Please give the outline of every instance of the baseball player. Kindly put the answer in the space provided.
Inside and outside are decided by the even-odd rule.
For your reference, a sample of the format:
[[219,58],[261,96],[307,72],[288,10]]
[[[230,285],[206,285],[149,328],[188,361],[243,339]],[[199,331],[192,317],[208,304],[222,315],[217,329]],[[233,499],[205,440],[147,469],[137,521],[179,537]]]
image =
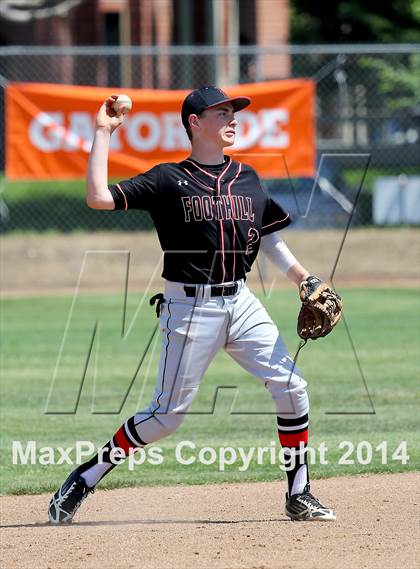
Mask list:
[[191,142],[191,155],[180,163],[163,163],[142,174],[114,185],[108,185],[107,167],[110,136],[123,123],[124,115],[112,109],[117,96],[113,95],[104,102],[97,115],[95,136],[89,160],[87,179],[87,205],[98,210],[143,209],[149,211],[154,222],[164,255],[163,277],[165,281],[164,295],[160,295],[158,310],[162,335],[162,346],[154,396],[149,406],[128,419],[93,458],[75,469],[51,499],[48,512],[50,522],[57,524],[71,521],[80,504],[105,476],[131,452],[171,434],[179,427],[192,403],[207,367],[221,347],[246,370],[254,375],[271,394],[277,418],[278,435],[287,460],[287,486],[285,514],[293,520],[335,520],[335,511],[322,505],[310,492],[307,459],[309,402],[305,382],[290,356],[276,326],[260,302],[246,286],[245,279],[260,249],[302,290],[314,291],[322,283],[298,262],[279,236],[278,231],[290,224],[290,217],[265,191],[256,172],[249,166],[224,155],[224,149],[234,144],[237,121],[234,114],[251,104],[248,97],[231,97],[212,85],[191,91],[182,104],[182,121]]

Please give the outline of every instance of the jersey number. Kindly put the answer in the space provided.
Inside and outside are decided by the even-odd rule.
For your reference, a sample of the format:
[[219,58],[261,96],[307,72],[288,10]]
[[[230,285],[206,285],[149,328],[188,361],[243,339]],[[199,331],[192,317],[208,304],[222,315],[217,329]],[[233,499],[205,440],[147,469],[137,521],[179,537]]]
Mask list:
[[248,238],[246,244],[246,249],[245,254],[250,256],[253,252],[253,245],[259,242],[259,231],[254,228],[250,228],[248,232]]

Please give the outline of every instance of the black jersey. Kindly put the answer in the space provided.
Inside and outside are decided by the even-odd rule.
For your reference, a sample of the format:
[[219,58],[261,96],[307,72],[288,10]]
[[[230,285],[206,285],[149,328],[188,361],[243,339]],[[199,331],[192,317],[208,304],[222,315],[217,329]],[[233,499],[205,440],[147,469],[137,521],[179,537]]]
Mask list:
[[155,225],[164,255],[163,277],[171,281],[202,284],[216,284],[245,278],[257,256],[262,236],[285,227],[290,223],[290,216],[269,197],[255,171],[249,166],[226,157],[224,165],[212,167],[202,165],[190,159],[177,163],[163,163],[142,174],[109,187],[115,203],[115,210],[142,209],[149,211]]

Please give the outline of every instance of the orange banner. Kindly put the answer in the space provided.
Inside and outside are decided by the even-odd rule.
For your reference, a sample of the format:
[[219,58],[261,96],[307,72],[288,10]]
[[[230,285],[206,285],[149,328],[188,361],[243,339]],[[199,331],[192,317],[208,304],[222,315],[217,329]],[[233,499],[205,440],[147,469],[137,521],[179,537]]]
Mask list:
[[[30,83],[11,83],[6,88],[6,176],[10,179],[59,179],[80,178],[85,176],[88,155],[94,134],[95,116],[99,106],[111,93],[125,92],[133,100],[133,110],[126,118],[124,124],[112,134],[109,161],[109,176],[115,178],[128,177],[147,170],[159,162],[179,162],[189,154],[190,145],[181,122],[180,113],[181,104],[188,91],[176,91],[104,88]],[[239,122],[235,146],[227,150],[235,159],[251,164],[263,178],[275,178],[313,176],[315,171],[314,82],[304,79],[295,79],[230,87],[226,89],[230,96],[245,95],[252,97],[252,105],[235,115]]]

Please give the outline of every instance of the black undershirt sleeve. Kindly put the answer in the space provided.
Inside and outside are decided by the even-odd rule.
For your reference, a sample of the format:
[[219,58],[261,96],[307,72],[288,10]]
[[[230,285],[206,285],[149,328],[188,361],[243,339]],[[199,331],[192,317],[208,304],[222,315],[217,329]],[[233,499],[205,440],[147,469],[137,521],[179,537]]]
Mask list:
[[160,166],[158,165],[144,173],[138,175],[130,179],[108,186],[114,200],[115,206],[115,210],[140,209],[150,211],[153,207],[159,191],[160,181]]

